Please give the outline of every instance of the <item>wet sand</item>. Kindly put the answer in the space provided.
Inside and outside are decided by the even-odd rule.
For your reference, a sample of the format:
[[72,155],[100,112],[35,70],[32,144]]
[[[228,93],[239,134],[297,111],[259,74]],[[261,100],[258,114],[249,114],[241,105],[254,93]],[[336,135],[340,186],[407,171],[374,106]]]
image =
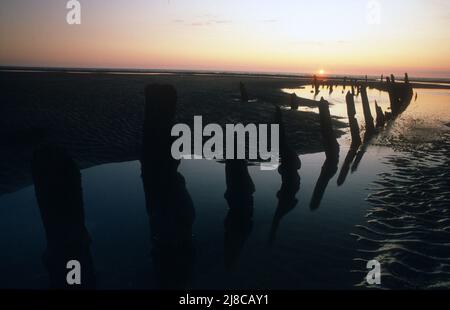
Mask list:
[[[157,75],[86,73],[81,74],[57,72],[0,72],[0,82],[4,90],[0,95],[1,109],[0,133],[2,137],[0,144],[0,195],[13,192],[31,183],[29,168],[32,151],[38,145],[46,142],[66,147],[83,169],[104,163],[138,160],[141,148],[144,107],[144,86],[153,83],[172,84],[176,87],[179,99],[177,121],[192,125],[194,115],[203,115],[203,123],[217,123],[223,125],[227,123],[272,123],[275,115],[274,105],[289,105],[289,95],[282,92],[282,88],[299,86],[299,81],[293,78],[261,77],[222,75],[209,75],[165,74]],[[290,144],[298,154],[304,154],[322,151],[318,116],[314,113],[285,111],[283,116]],[[239,84],[242,80],[247,87],[251,101],[246,104],[240,102]],[[335,129],[344,128],[345,123],[335,120]]]

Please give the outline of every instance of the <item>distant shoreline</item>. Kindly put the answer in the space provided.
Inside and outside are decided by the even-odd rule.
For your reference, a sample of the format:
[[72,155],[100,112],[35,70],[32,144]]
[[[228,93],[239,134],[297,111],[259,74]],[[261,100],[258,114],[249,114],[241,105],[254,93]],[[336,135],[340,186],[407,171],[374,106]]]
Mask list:
[[[300,73],[298,74],[291,73],[247,72],[195,70],[165,70],[153,69],[99,68],[82,68],[36,67],[26,67],[0,66],[0,72],[21,73],[54,73],[77,74],[106,74],[129,75],[175,75],[198,76],[215,76],[236,77],[269,78],[273,79],[280,78],[297,79],[304,85],[308,83],[313,76],[313,74]],[[414,88],[450,89],[450,79],[442,78],[432,78],[410,77],[410,82],[412,82]],[[338,84],[342,83],[344,78],[362,80],[366,79],[364,75],[327,75],[320,78],[323,80],[334,81]],[[371,75],[367,79],[372,82],[379,81],[379,77]],[[404,77],[398,76],[398,79],[400,80]]]

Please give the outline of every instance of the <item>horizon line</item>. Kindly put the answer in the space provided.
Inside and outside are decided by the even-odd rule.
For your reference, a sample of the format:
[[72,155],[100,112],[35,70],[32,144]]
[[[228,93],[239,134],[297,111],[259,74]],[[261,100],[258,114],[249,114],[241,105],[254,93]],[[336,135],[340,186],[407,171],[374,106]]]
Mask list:
[[[155,68],[142,68],[120,67],[85,67],[81,66],[77,67],[63,66],[40,66],[8,65],[0,65],[0,70],[11,70],[24,71],[28,70],[33,71],[45,71],[49,72],[56,71],[93,71],[109,73],[119,72],[130,73],[198,73],[221,74],[257,75],[288,77],[311,77],[315,75],[332,78],[345,77],[366,77],[364,76],[379,78],[382,74],[385,76],[390,76],[385,74],[388,70],[384,73],[376,74],[355,73],[351,74],[343,73],[320,74],[316,72],[290,72],[268,71],[242,71],[238,70],[212,69],[185,69]],[[444,77],[445,76],[427,77],[412,74],[410,78],[433,80],[433,79],[450,81],[450,76]]]

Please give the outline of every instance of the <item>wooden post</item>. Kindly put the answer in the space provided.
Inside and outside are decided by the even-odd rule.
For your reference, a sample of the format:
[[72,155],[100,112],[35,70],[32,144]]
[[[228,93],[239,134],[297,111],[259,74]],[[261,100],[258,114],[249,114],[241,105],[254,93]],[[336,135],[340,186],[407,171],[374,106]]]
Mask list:
[[290,97],[290,106],[292,110],[298,110],[299,106],[298,99],[297,95],[294,93],[292,93]]
[[319,95],[320,90],[319,89],[319,84],[317,78],[317,77],[315,74],[313,77],[313,83],[315,91],[316,96],[318,93]]
[[364,116],[365,120],[366,130],[366,134],[370,134],[374,133],[375,129],[374,126],[374,122],[373,118],[371,114],[369,103],[366,86],[365,85],[361,86],[362,103]]
[[361,144],[361,140],[359,126],[358,122],[355,116],[356,116],[356,110],[354,100],[354,98],[350,92],[348,92],[346,96],[347,111],[349,122],[351,132],[352,140],[352,146],[355,145],[359,146]]
[[333,127],[332,120],[329,108],[329,103],[322,98],[319,103],[319,112],[321,131],[323,142],[324,147],[327,158],[334,158],[339,155],[339,147]]
[[242,82],[240,82],[240,86],[241,100],[242,102],[247,103],[249,100],[248,94],[244,83]]
[[375,102],[375,108],[377,116],[376,117],[376,126],[377,128],[381,128],[384,127],[385,123],[385,117],[383,112],[380,106],[379,107],[376,100]]

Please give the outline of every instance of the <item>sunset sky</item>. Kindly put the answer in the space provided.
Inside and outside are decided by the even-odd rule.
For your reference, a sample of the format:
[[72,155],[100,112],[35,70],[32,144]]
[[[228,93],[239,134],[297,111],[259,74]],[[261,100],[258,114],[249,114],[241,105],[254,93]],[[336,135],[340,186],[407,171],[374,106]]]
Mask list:
[[412,75],[450,77],[450,0],[377,0],[381,7],[379,24],[369,21],[368,0],[317,0],[313,1],[291,0],[118,0],[80,0],[82,7],[82,25],[67,25],[66,20],[66,0],[0,0],[0,66],[19,66],[178,69],[309,73],[323,70],[327,73],[372,74],[408,72]]

